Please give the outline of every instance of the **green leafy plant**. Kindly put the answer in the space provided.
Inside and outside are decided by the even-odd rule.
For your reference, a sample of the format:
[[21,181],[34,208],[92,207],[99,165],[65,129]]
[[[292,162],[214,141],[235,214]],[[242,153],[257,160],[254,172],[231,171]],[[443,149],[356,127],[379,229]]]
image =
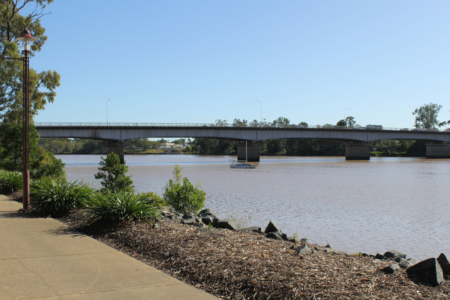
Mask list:
[[103,193],[132,192],[134,191],[133,181],[131,180],[131,176],[127,176],[128,168],[125,164],[120,163],[120,159],[118,155],[114,153],[109,153],[106,158],[101,157],[102,161],[100,163],[99,172],[95,175],[95,179],[102,179],[101,185],[104,187],[100,190]]
[[122,223],[126,223],[133,220],[141,220],[149,218],[156,219],[160,218],[158,207],[154,204],[150,198],[144,195],[139,195],[129,192],[121,192],[117,193],[109,193],[105,194],[97,193],[87,204],[86,210],[87,212],[89,222],[93,222],[99,226],[118,225]]
[[141,193],[136,195],[149,198],[149,203],[151,203],[157,205],[159,208],[163,206],[167,206],[168,204],[162,197],[157,194],[153,192],[149,192],[145,193]]
[[69,182],[62,180],[56,180],[44,177],[39,180],[36,180],[31,183],[30,189],[31,207],[33,211],[46,216],[57,217],[64,215],[74,208],[80,208],[84,207],[85,203],[90,200],[94,192],[87,184],[78,182],[78,181]]
[[292,237],[294,240],[298,240],[298,234],[297,230],[296,230]]
[[360,256],[361,258],[362,254],[363,253],[359,252],[354,255],[359,256]]
[[173,180],[169,180],[169,182],[165,188],[164,200],[172,207],[177,211],[189,212],[196,213],[202,209],[204,205],[205,199],[205,192],[201,188],[200,184],[193,185],[186,176],[181,182],[177,182]]
[[7,195],[22,189],[22,173],[14,171],[7,171],[3,170],[1,171],[0,172],[0,194],[5,194]]

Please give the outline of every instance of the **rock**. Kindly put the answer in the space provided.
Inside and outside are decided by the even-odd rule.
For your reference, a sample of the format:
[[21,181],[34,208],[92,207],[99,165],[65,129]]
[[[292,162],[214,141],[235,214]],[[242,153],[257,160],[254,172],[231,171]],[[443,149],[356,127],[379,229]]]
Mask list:
[[399,263],[403,263],[406,262],[406,259],[401,257],[398,257],[393,260]]
[[267,233],[266,236],[268,238],[276,239],[279,240],[283,240],[282,233],[280,232],[269,232],[271,233]]
[[191,218],[189,219],[184,219],[180,222],[183,224],[190,225],[196,224],[197,223],[195,219],[196,218]]
[[309,243],[309,241],[307,237],[303,238],[300,240],[300,243],[305,243],[303,244]]
[[400,266],[397,264],[394,264],[390,265],[390,266],[383,269],[382,270],[383,272],[388,274],[392,274],[396,272],[400,269]]
[[388,259],[390,258],[394,258],[394,259],[398,257],[400,257],[406,259],[406,257],[407,255],[398,251],[394,250],[389,250],[391,251],[388,251],[384,253],[384,257]]
[[193,213],[189,212],[185,212],[183,215],[183,219],[188,219],[195,218],[195,215]]
[[239,229],[239,225],[235,220],[227,219],[219,219],[214,226],[214,227],[219,228],[234,230],[235,231]]
[[335,249],[330,245],[328,244],[324,247],[327,249]]
[[237,231],[242,232],[254,232],[261,233],[261,227],[251,226],[253,227],[249,227],[237,230]]
[[385,256],[378,253],[377,253],[374,258],[380,260],[386,260],[386,257]]
[[444,276],[445,278],[449,278],[450,276],[450,263],[446,257],[444,253],[441,253],[437,260],[439,263],[443,271]]
[[276,224],[273,220],[270,220],[270,221],[265,230],[265,233],[276,232],[281,232],[279,233],[283,232],[281,230]]
[[437,259],[433,258],[428,259],[420,262],[408,268],[407,271],[408,277],[414,280],[415,279],[432,286],[436,286],[440,284],[440,283],[444,281],[444,277],[442,269]]
[[282,239],[286,241],[290,240],[289,239],[287,235],[288,234],[283,233],[282,235]]
[[155,223],[153,226],[153,228],[160,228],[160,224],[159,223]]
[[327,248],[326,253],[330,254],[334,254],[341,255],[349,256],[350,255],[346,252],[341,250],[333,249],[328,249]]
[[214,218],[211,216],[207,216],[205,217],[201,217],[202,222],[208,225],[212,223],[214,223]]
[[207,217],[211,217],[211,219],[218,219],[216,215],[213,213],[211,209],[204,209],[197,215],[202,218]]
[[296,249],[296,251],[297,255],[310,254],[312,253],[311,249],[305,244],[303,244],[303,245]]
[[416,264],[416,259],[412,258],[406,260],[402,259],[405,261],[401,263],[398,265],[402,268],[407,269],[415,264]]
[[374,259],[373,262],[376,263],[380,263],[383,261],[379,259]]
[[370,257],[374,258],[376,256],[370,255],[372,254],[362,253],[361,256],[364,257]]

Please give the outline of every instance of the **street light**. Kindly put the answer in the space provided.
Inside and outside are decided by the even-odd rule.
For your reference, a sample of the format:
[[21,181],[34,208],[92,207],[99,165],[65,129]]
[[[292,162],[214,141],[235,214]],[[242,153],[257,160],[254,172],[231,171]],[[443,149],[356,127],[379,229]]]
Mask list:
[[108,104],[111,99],[107,100],[107,127],[109,123],[108,120]]
[[25,56],[21,58],[23,62],[23,93],[24,97],[23,102],[23,173],[22,171],[23,179],[23,209],[26,210],[30,208],[29,190],[29,121],[29,111],[30,107],[29,98],[29,54],[31,51],[31,43],[37,40],[37,38],[33,37],[27,29],[24,29],[20,36],[15,39],[22,42],[22,50]]
[[260,108],[261,106],[260,111],[261,117],[260,122],[260,126],[262,126],[262,105],[261,101],[257,100],[256,101],[260,103]]

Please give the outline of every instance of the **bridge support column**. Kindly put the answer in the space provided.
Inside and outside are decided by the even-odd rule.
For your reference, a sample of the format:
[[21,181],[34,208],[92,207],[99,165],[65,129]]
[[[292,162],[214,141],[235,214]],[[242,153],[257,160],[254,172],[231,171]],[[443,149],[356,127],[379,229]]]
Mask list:
[[[257,142],[247,142],[247,161],[250,162],[258,162],[260,161],[260,157],[259,146]],[[239,142],[237,148],[237,159],[240,160],[246,160],[246,143],[244,142]]]
[[450,158],[450,144],[428,143],[426,145],[426,158],[436,159],[441,158]]
[[370,145],[367,143],[361,143],[357,144],[346,144],[345,146],[345,150],[346,160],[370,160]]
[[109,142],[106,147],[106,150],[107,154],[114,153],[115,153],[119,156],[121,164],[122,163],[124,163],[124,143],[123,143],[119,141],[112,141],[114,142]]

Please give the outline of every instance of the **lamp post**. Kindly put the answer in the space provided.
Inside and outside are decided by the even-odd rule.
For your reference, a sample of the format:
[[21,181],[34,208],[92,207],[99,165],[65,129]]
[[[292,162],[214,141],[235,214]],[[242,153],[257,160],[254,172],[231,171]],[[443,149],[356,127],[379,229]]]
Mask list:
[[26,210],[30,208],[29,189],[29,182],[30,184],[29,175],[29,111],[30,107],[29,98],[29,54],[31,51],[31,43],[37,40],[37,38],[33,37],[26,28],[16,40],[22,42],[22,49],[24,54],[23,61],[23,97],[24,95],[23,102],[23,173],[22,171],[23,179],[23,209]]
[[109,123],[108,120],[108,104],[111,99],[108,99],[107,102],[107,127]]
[[260,103],[260,116],[261,114],[260,119],[261,117],[260,122],[260,126],[262,126],[262,105],[261,101],[257,100],[256,101]]

